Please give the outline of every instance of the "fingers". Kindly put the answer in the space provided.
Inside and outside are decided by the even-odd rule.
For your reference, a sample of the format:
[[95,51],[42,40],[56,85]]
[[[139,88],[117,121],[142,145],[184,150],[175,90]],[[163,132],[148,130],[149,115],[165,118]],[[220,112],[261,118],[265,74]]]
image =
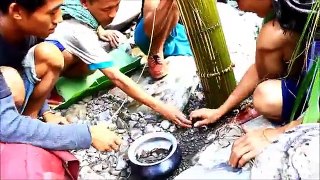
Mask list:
[[61,122],[61,124],[66,125],[71,123],[65,118],[61,118],[60,121],[59,125]]
[[176,115],[176,119],[175,122],[179,125],[186,128],[191,128],[192,126],[191,127],[192,122],[190,120],[186,119],[186,117],[182,114],[178,114],[180,115]]
[[118,36],[117,36],[114,34],[112,34],[110,38],[110,43],[113,48],[117,48],[119,44],[118,40]]
[[118,137],[115,139],[115,143],[118,145],[121,145],[122,143],[122,139]]
[[110,143],[110,147],[113,149],[111,150],[118,151],[119,147],[119,144],[118,146],[115,142],[111,144]]
[[252,150],[248,152],[242,156],[238,163],[238,168],[240,168],[244,166],[247,162],[256,157],[257,153],[256,151]]
[[109,42],[109,40],[107,36],[106,35],[102,35],[98,37],[103,41],[108,42]]
[[198,121],[193,125],[196,127],[200,127],[206,125],[207,125],[211,122],[207,119],[203,119],[205,120]]
[[232,151],[229,159],[229,163],[233,168],[234,166],[234,168],[239,166],[239,162],[242,157],[251,150],[250,146],[243,146],[241,147],[232,149]]
[[199,109],[199,110],[192,111],[189,116],[190,116],[190,120],[192,120],[194,118],[203,118],[203,113],[204,113],[203,109]]

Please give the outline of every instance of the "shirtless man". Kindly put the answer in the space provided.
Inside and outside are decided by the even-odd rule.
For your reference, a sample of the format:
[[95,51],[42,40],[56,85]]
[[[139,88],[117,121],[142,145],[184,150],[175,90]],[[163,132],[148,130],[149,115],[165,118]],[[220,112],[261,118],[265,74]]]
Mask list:
[[[246,98],[253,93],[253,103],[256,110],[267,118],[280,123],[280,121],[288,121],[290,116],[291,111],[295,97],[294,95],[297,91],[297,83],[295,75],[287,78],[277,79],[286,76],[287,72],[288,64],[298,41],[300,37],[300,32],[296,31],[290,31],[286,32],[281,26],[277,20],[271,20],[263,25],[257,39],[255,64],[251,65],[236,88],[224,103],[217,109],[204,109],[196,110],[191,113],[191,118],[202,118],[194,125],[198,127],[207,124],[213,123],[235,107]],[[272,12],[272,0],[259,0],[259,3],[254,3],[249,0],[238,0],[239,8],[244,11],[256,12],[258,16],[265,17],[268,13]]]
[[[288,67],[304,26],[308,14],[300,12],[293,6],[289,6],[291,0],[280,0],[275,3],[282,3],[280,7],[287,9],[281,9],[283,17],[277,16],[263,25],[258,37],[256,48],[256,57],[255,62],[248,70],[236,88],[226,101],[217,109],[202,109],[191,112],[191,118],[198,118],[202,119],[195,124],[197,127],[215,122],[225,114],[236,106],[253,92],[253,103],[256,110],[265,117],[274,122],[281,123],[286,123],[289,121],[295,98],[299,85],[299,81],[302,75],[303,59],[299,58],[295,63],[291,72],[288,77],[284,77],[288,74]],[[271,143],[266,140],[265,135],[271,138],[282,133],[286,127],[272,130],[261,129],[249,133],[235,141],[229,161],[230,165],[234,167],[241,167],[247,162],[258,154],[266,145]],[[254,2],[251,0],[238,0],[239,8],[244,11],[256,12],[259,17],[264,17],[273,10],[273,1],[271,0],[261,0]],[[276,7],[274,10],[279,11]]]

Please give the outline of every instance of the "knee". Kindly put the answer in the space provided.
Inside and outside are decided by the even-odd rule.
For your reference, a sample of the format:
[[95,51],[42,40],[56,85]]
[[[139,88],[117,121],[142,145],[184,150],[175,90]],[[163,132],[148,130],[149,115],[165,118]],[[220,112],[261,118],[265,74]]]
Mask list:
[[260,83],[255,90],[253,96],[253,103],[254,107],[259,113],[263,115],[267,118],[274,119],[279,119],[281,114],[281,109],[282,99],[281,92],[279,96],[278,88],[275,85],[275,83],[269,80],[264,82]]
[[62,53],[59,49],[59,48],[52,44],[47,42],[45,42],[38,44],[35,48],[35,56],[36,64],[40,64],[44,65],[49,69],[47,70],[52,70],[61,72],[64,66],[64,58]]
[[14,69],[14,68],[2,66],[1,68],[0,66],[0,70],[2,73],[7,85],[9,88],[12,94],[16,107],[18,108],[22,107],[25,99],[25,87],[22,79],[20,75],[17,70]]

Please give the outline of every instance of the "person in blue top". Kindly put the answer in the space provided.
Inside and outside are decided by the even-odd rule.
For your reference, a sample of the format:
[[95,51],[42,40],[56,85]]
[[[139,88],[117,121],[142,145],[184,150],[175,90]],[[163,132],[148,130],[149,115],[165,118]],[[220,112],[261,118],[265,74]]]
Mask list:
[[191,46],[190,45],[185,28],[179,21],[180,17],[178,6],[176,0],[143,0],[142,3],[141,18],[138,22],[134,34],[134,40],[136,44],[148,57],[148,69],[151,76],[155,79],[159,79],[167,75],[168,71],[168,63],[165,58],[169,56],[192,56]]
[[[56,116],[50,112],[48,107],[45,102],[47,96],[59,76],[61,71],[64,66],[64,60],[60,49],[52,43],[42,42],[40,40],[45,38],[50,34],[54,32],[57,25],[62,20],[60,7],[62,4],[63,0],[1,0],[0,3],[0,141],[7,143],[24,143],[48,149],[61,150],[78,149],[89,148],[91,144],[99,150],[106,151],[117,150],[122,140],[114,133],[108,130],[106,126],[100,125],[89,127],[85,125],[70,124],[66,125],[58,125],[57,123],[67,123],[63,118]],[[45,122],[56,122],[54,123],[46,123],[36,119],[40,116],[43,116]]]

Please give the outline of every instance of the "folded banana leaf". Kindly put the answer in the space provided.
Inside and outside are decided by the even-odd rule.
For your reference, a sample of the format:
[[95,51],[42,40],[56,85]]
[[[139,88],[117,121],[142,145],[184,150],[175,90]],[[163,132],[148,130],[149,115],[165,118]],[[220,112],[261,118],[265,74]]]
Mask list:
[[[90,75],[85,78],[69,78],[61,77],[56,84],[56,89],[58,93],[65,101],[58,105],[55,109],[63,109],[67,108],[73,104],[87,96],[89,96],[99,91],[104,90],[111,88],[113,84],[101,71],[97,70],[94,74]],[[123,49],[119,48],[120,49],[115,49],[110,52],[110,54],[113,58],[116,67],[120,68],[120,71],[126,74],[136,69],[141,66],[140,59],[141,61],[141,57],[137,56],[137,57],[132,56],[125,52]]]

